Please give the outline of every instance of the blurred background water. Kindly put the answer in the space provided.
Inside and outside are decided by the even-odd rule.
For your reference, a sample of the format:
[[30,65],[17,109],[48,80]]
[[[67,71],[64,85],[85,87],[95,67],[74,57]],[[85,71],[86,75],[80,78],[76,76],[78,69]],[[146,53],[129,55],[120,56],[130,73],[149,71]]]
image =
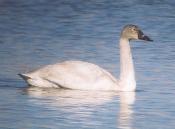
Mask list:
[[[174,76],[175,72],[175,33],[175,2],[166,0],[87,0],[32,0],[28,1],[24,0],[1,0],[0,3],[0,128],[5,129],[79,129],[105,129],[109,128],[114,129],[171,129],[175,127],[175,80]],[[42,66],[66,60],[81,60],[97,64],[109,71],[117,77],[119,73],[119,53],[118,42],[121,29],[125,24],[137,24],[148,35],[155,41],[151,43],[140,42],[132,42],[133,56],[135,64],[137,83],[137,93],[94,92],[82,91],[74,91],[54,89],[27,88],[25,82],[17,76],[18,73],[25,72],[36,69]]]

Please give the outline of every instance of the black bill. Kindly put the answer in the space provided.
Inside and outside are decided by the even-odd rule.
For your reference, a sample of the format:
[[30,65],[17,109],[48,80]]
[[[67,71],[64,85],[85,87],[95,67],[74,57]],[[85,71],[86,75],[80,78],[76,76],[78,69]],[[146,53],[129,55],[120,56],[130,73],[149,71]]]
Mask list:
[[138,38],[141,40],[150,41],[154,41],[147,36],[145,35],[144,34],[143,32],[139,30]]

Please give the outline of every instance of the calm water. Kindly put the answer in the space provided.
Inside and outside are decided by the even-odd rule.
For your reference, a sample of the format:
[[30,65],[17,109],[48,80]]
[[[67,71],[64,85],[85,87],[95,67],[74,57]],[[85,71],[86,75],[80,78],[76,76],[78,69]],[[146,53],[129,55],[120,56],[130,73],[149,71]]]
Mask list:
[[[37,2],[34,0],[27,1],[21,0],[1,0],[0,3],[0,96],[0,129],[87,129],[171,129],[175,127],[175,76],[175,8],[175,2],[166,0],[146,0],[91,0],[87,1],[83,0],[49,0],[40,0]],[[59,62],[70,59],[87,61],[97,64],[111,72],[117,77],[119,73],[119,54],[118,41],[121,28],[128,23],[137,24],[155,41],[151,43],[137,42],[131,43],[133,50],[133,56],[135,64],[137,80],[137,91],[133,93],[97,92],[51,89],[27,88],[25,82],[17,76],[17,73],[26,72],[48,64]]]

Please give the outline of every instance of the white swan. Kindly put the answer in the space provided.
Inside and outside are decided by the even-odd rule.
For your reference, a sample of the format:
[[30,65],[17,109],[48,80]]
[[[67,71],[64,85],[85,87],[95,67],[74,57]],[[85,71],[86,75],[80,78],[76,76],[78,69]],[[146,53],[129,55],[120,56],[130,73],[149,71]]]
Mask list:
[[89,63],[80,61],[67,61],[60,63],[55,64],[46,66],[35,71],[29,73],[23,74],[18,74],[30,85],[40,87],[52,87],[67,88],[71,89],[88,90],[97,90],[110,91],[114,90],[123,91],[133,91],[136,89],[136,85],[134,67],[129,42],[131,40],[139,40],[152,41],[149,37],[144,35],[142,31],[135,25],[126,25],[123,29],[121,33],[120,40],[120,76],[119,80],[115,79],[111,74],[102,68],[94,64]]

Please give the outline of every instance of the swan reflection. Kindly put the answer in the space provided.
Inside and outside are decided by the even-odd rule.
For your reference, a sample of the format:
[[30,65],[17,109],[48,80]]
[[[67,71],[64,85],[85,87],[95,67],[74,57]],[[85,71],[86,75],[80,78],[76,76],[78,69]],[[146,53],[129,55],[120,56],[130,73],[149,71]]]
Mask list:
[[120,108],[118,122],[121,129],[132,129],[132,116],[133,112],[132,107],[135,102],[135,92],[121,92],[120,95]]
[[88,92],[90,91],[72,90],[63,89],[49,88],[43,88],[35,87],[31,87],[26,89],[27,93],[31,96],[37,98],[49,99],[50,103],[49,103],[50,105],[48,106],[55,106],[60,107],[65,106],[69,106],[76,105],[74,106],[87,105],[93,105],[95,106],[100,105],[106,102],[108,102],[117,94],[114,92],[108,92],[92,91]]
[[[123,129],[132,129],[132,116],[133,112],[132,107],[135,101],[135,92],[118,92],[120,93],[112,92],[88,91],[82,91],[72,90],[45,88],[31,87],[26,89],[25,93],[32,97],[29,99],[30,103],[44,106],[52,110],[56,111],[60,111],[64,113],[69,113],[71,117],[71,120],[77,120],[81,118],[84,118],[84,123],[91,122],[95,123],[97,122],[92,119],[93,116],[94,118],[94,112],[108,112],[106,113],[112,112],[116,112],[114,111],[109,111],[108,107],[103,106],[106,105],[110,104],[115,100],[116,104],[114,105],[117,105],[116,110],[119,110],[119,114],[116,114],[117,118],[117,127],[119,127]],[[104,121],[100,121],[101,123],[102,126],[103,122]],[[95,116],[96,117],[98,118],[98,116]]]

